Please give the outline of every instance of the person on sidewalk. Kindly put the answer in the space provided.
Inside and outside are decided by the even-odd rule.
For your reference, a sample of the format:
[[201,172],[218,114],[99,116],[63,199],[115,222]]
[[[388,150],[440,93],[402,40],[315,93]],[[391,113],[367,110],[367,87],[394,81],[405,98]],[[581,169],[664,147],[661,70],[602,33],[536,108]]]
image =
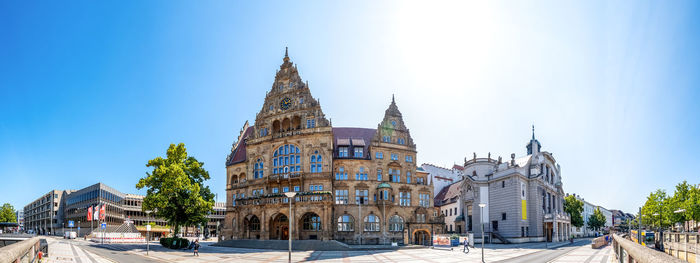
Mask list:
[[195,256],[199,256],[198,249],[199,251],[200,245],[198,241],[198,240],[199,239],[195,240],[194,245],[194,254]]

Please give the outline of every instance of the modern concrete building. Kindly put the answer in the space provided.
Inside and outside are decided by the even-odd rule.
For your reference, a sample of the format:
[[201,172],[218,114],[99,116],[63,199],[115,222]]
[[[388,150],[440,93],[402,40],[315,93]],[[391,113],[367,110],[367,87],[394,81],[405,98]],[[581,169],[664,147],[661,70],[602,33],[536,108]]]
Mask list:
[[[564,194],[560,166],[551,153],[541,150],[541,144],[535,139],[533,127],[533,135],[531,141],[526,145],[527,155],[517,158],[512,153],[509,161],[503,161],[501,157],[492,158],[489,152],[488,158],[477,158],[476,153],[470,161],[465,158],[464,170],[465,178],[461,183],[462,209],[465,213],[465,217],[474,223],[467,225],[467,231],[473,232],[476,237],[480,237],[482,224],[485,229],[486,236],[502,242],[559,241],[568,238],[570,234],[570,218],[563,210]],[[482,214],[479,204],[485,204]]]
[[[433,205],[433,187],[416,166],[417,160],[416,146],[393,97],[376,129],[348,127],[334,127],[324,113],[318,100],[312,96],[308,84],[303,82],[296,67],[286,54],[252,126],[246,122],[226,161],[227,177],[227,213],[223,231],[226,238],[241,239],[301,239],[338,240],[345,243],[379,244],[392,242],[422,244],[431,244],[431,235],[443,231],[443,220]],[[285,192],[296,192],[291,213]],[[295,223],[289,230],[289,220]],[[351,104],[347,107],[358,107],[357,103]]]
[[33,231],[34,233],[47,235],[49,234],[54,235],[59,234],[62,229],[61,228],[64,222],[65,198],[72,190],[53,190],[38,198],[23,208],[25,231]]
[[[68,225],[68,221],[73,221],[75,226],[74,231],[78,232],[78,236],[84,235],[99,227],[99,223],[87,221],[87,212],[89,207],[95,207],[99,205],[106,204],[106,213],[105,222],[109,225],[121,225],[125,218],[122,203],[126,195],[113,188],[101,183],[95,184],[78,190],[69,194],[66,199],[66,210],[65,214],[66,226]],[[76,231],[78,226],[80,226],[80,231]]]

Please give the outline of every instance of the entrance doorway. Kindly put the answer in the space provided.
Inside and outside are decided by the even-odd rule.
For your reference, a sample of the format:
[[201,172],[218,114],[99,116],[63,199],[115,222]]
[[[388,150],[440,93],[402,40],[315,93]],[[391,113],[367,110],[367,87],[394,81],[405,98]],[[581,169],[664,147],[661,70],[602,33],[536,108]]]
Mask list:
[[414,244],[419,245],[428,246],[432,245],[430,244],[431,242],[430,235],[427,231],[423,230],[417,230],[419,231],[414,232]]
[[270,223],[270,227],[271,231],[270,235],[270,239],[275,240],[273,239],[282,240],[287,240],[289,237],[289,224],[287,216],[283,214],[277,214]]
[[544,226],[544,231],[546,239],[546,242],[552,242],[553,226],[552,222],[546,222]]

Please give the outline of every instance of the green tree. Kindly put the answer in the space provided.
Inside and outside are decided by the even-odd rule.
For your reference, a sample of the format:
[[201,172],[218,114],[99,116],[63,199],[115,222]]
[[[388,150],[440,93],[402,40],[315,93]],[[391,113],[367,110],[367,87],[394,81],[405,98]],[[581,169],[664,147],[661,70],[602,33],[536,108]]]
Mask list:
[[[683,224],[690,219],[690,214],[686,206],[693,187],[686,182],[688,181],[684,181],[676,186],[676,190],[673,195],[670,199],[668,203],[669,207],[669,213],[668,215],[672,224],[679,223]],[[686,210],[683,212],[676,212]]]
[[667,196],[664,190],[659,189],[654,192],[651,192],[642,208],[642,223],[645,225],[651,225],[661,227],[663,226],[664,203],[666,202]]
[[155,211],[155,216],[166,219],[174,228],[174,235],[178,234],[181,226],[201,224],[206,221],[206,215],[213,210],[214,200],[214,195],[210,190],[208,186],[204,186],[204,181],[210,179],[209,173],[203,169],[203,163],[188,155],[184,143],[176,145],[171,144],[166,153],[166,158],[158,157],[148,161],[146,166],[154,169],[145,178],[141,178],[136,185],[137,189],[147,188],[147,194],[144,199],[142,209]]
[[604,226],[606,222],[606,218],[605,217],[599,209],[600,208],[596,208],[593,214],[589,216],[588,223],[588,227],[597,231],[598,231]]
[[14,208],[11,204],[7,203],[4,203],[0,209],[0,222],[5,222],[16,223],[17,221]]
[[564,211],[568,213],[571,217],[571,224],[576,227],[581,227],[585,224],[581,214],[583,210],[583,202],[575,197],[574,195],[569,195],[565,197],[564,204]]
[[696,186],[691,188],[688,194],[688,198],[684,205],[689,218],[695,222],[697,227],[697,223],[700,222],[700,189]]

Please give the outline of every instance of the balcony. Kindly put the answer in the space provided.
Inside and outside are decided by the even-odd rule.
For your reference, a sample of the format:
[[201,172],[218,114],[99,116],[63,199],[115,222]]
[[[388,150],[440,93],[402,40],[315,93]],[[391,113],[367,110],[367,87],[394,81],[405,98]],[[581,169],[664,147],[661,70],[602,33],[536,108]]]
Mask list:
[[[241,206],[258,205],[267,205],[284,204],[288,204],[288,198],[283,195],[285,194],[278,193],[276,194],[269,194],[261,196],[256,196],[239,199],[235,200],[235,207]],[[333,200],[331,193],[332,192],[324,191],[318,192],[300,192],[294,199],[294,203],[326,203],[331,204]]]
[[548,213],[550,214],[545,214],[544,217],[545,222],[552,222],[552,219],[553,215],[556,215],[555,219],[557,220],[555,221],[570,221],[570,217],[568,215],[564,214],[554,214]]

